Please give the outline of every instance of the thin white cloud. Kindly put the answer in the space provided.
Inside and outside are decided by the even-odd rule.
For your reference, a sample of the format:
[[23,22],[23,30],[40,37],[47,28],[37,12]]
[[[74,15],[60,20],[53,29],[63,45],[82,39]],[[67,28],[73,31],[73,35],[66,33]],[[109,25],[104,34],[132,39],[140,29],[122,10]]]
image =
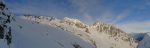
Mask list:
[[111,24],[119,24],[117,23],[127,17],[130,13],[130,10],[128,9],[124,10],[120,13],[116,14],[113,12],[116,12],[111,9],[108,9],[104,11],[97,20],[98,20]]
[[93,7],[89,5],[92,4],[92,3],[89,4],[89,0],[72,0],[70,1],[72,4],[72,6],[78,7],[78,15],[79,13],[81,18],[82,16],[82,21],[83,21],[88,24],[92,23],[93,21],[92,16],[88,14],[89,9],[87,8],[91,7]]
[[56,5],[58,4],[50,3],[50,0],[42,0],[44,1],[36,0],[21,0],[26,2],[22,3],[17,2],[11,3],[7,3],[8,6],[11,11],[16,14],[27,14],[36,15],[49,16],[53,16],[57,18],[62,18],[66,16],[69,16],[66,12],[64,8],[60,6]]
[[113,17],[114,19],[115,17],[112,10],[110,9],[108,9],[104,11],[97,20],[98,20],[109,23],[113,21]]
[[92,16],[88,15],[89,14],[84,14],[84,19],[83,19],[86,24],[90,24],[94,22]]
[[150,32],[150,21],[146,21],[140,22],[141,21],[137,22],[139,21],[133,21],[135,22],[130,22],[119,24],[118,23],[119,28],[120,28],[126,32],[131,33],[144,32]]
[[[122,11],[122,13],[117,14],[113,13],[116,11],[113,11],[111,7],[102,6],[100,3],[102,3],[98,1],[100,0],[71,0],[69,1],[73,4],[71,5],[80,8],[78,9],[79,15],[80,13],[83,18],[82,20],[85,22],[87,21],[87,16],[90,16],[92,18],[88,19],[88,21],[92,21],[88,23],[92,23],[96,20],[98,20],[111,24],[115,24],[119,21],[128,16],[130,12],[128,9]],[[95,17],[91,15],[90,14],[92,13],[88,13],[92,10],[95,9],[97,9],[93,12],[97,13],[97,17],[98,16],[94,21],[92,17]],[[99,4],[98,7],[95,5]],[[97,10],[99,11],[96,11]]]
[[87,4],[88,5],[86,0],[71,0],[72,5],[75,6],[79,7],[79,12],[81,13],[85,13],[87,8]]
[[118,21],[122,20],[130,14],[130,13],[129,9],[127,9],[123,11],[115,17],[115,18],[112,22],[113,24],[117,24]]

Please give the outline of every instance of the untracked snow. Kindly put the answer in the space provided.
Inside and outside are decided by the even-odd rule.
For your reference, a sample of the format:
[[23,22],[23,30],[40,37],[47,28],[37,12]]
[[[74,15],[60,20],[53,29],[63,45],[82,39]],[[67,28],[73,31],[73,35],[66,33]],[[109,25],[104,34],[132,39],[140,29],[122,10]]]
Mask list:
[[87,42],[81,39],[76,36],[74,36],[74,35],[62,30],[58,28],[53,27],[48,25],[40,24],[38,24],[29,20],[21,19],[21,17],[16,17],[16,21],[15,21],[11,24],[13,28],[12,27],[13,34],[12,32],[13,36],[13,42],[12,44],[13,48],[76,48],[74,47],[75,45],[83,48],[94,48],[94,46]]

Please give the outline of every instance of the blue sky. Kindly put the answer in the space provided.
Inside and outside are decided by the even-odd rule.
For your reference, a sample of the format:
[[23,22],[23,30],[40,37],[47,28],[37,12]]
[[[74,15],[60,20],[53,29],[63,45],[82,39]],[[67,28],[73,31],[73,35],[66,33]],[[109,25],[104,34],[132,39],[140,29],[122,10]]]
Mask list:
[[118,26],[118,27],[127,32],[150,32],[150,0],[5,0],[6,3],[10,10],[17,15],[28,14],[36,15],[49,16],[53,16],[57,18],[62,18],[66,17],[75,18],[79,19],[85,23],[90,24],[98,20],[111,24]]

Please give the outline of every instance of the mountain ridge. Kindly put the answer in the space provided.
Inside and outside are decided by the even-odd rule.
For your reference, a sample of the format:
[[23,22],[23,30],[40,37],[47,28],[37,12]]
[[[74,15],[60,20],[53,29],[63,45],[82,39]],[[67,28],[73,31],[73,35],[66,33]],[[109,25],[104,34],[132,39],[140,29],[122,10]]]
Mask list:
[[[133,41],[134,42],[136,41],[131,37],[126,34],[126,33],[121,30],[110,25],[104,23],[100,24],[100,22],[98,22],[90,26],[91,25],[87,25],[76,19],[67,18],[67,17],[62,20],[57,19],[53,20],[47,22],[48,25],[53,25],[62,29],[68,31],[72,32],[78,36],[84,35],[79,33],[77,35],[77,30],[79,30],[79,32],[84,32],[86,35],[83,36],[91,36],[89,35],[93,32],[90,30],[93,30],[98,29],[95,31],[106,33],[108,36],[108,33],[111,37],[116,36],[114,38],[116,39],[114,40],[119,40],[120,38],[124,41],[131,42],[131,45]],[[35,22],[43,23],[44,25],[44,21],[42,22],[39,21],[41,20],[45,20],[45,18],[43,19],[40,18],[40,19],[33,16],[24,16],[23,18],[31,20]],[[92,41],[87,37],[80,37],[83,38],[89,42],[94,42]],[[73,27],[73,29],[70,29],[70,27]],[[98,31],[99,30],[103,30],[102,31]],[[86,39],[84,38],[88,38],[88,40]],[[74,30],[76,31],[71,31]],[[69,25],[69,29],[68,27]]]
[[[6,8],[5,4],[1,3],[0,5],[1,11],[0,17],[4,19],[1,19],[0,28],[1,32],[0,33],[0,48],[136,48],[138,43],[131,37],[126,33],[124,32],[120,29],[115,27],[116,26],[111,25],[101,22],[95,22],[94,24],[90,25],[85,24],[80,21],[81,20],[66,17],[63,19],[58,19],[53,17],[37,16],[28,15],[24,16],[12,16],[10,12],[9,14],[8,8]],[[8,27],[5,27],[6,26]]]

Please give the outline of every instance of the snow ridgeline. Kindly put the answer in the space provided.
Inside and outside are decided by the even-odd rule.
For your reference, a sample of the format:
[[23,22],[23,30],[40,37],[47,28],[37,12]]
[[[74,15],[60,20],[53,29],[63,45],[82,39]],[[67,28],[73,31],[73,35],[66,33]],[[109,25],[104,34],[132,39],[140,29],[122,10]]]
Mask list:
[[44,24],[56,27],[68,32],[69,33],[71,33],[77,36],[90,43],[94,45],[95,47],[96,48],[135,48],[137,47],[137,43],[136,40],[135,40],[126,33],[121,30],[120,29],[115,27],[111,25],[106,24],[102,22],[96,22],[92,25],[87,25],[83,23],[77,19],[73,19],[65,17],[63,20],[60,20],[53,17],[36,16],[22,16],[21,18],[25,19],[30,20],[39,24],[40,22],[40,24]]

